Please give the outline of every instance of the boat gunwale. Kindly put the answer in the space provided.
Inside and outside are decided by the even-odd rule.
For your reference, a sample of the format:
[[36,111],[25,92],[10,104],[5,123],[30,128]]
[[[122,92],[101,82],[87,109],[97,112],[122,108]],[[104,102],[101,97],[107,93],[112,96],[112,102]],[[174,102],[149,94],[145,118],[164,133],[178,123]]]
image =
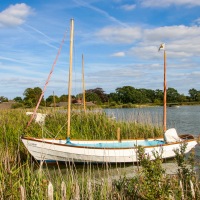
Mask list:
[[[131,149],[135,149],[139,146],[129,147],[116,148],[112,147],[101,147],[83,146],[78,146],[74,145],[57,143],[46,141],[41,138],[42,139],[37,139],[32,137],[22,136],[21,139],[29,140],[41,143],[52,144],[60,146],[65,146],[73,148],[80,148],[95,149],[118,150]],[[144,148],[154,148],[156,147],[169,146],[184,143],[184,141],[187,141],[187,143],[195,141],[197,142],[193,135],[186,134],[193,137],[195,139],[189,139],[177,142],[174,142],[162,144],[150,146],[141,146]],[[126,140],[122,140],[122,141],[139,140],[137,139],[128,139]],[[109,141],[107,140],[92,140],[95,141]],[[158,138],[150,138],[148,139],[158,140]],[[75,140],[78,141],[90,141],[88,140]],[[108,140],[111,141],[115,141],[117,142],[119,140]],[[141,140],[146,140],[144,139],[138,139]],[[59,139],[56,140],[59,141]],[[164,138],[159,138],[162,139]]]

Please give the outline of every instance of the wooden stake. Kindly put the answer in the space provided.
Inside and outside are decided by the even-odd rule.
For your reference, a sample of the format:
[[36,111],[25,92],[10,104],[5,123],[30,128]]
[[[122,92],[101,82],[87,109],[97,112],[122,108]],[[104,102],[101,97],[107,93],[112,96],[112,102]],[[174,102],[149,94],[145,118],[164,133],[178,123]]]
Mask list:
[[120,129],[118,126],[117,133],[117,138],[119,142],[121,142]]
[[82,54],[82,83],[83,87],[82,85],[83,89],[83,94],[82,101],[83,99],[84,112],[86,112],[86,108],[85,97],[85,87],[84,74],[84,57]]

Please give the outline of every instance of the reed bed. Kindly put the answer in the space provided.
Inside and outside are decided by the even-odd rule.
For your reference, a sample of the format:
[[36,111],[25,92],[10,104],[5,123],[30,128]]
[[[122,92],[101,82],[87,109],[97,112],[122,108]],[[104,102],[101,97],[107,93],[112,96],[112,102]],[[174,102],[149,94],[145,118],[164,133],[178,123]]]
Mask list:
[[[105,199],[162,199],[169,199],[169,193],[172,199],[179,199],[182,195],[186,199],[193,199],[199,197],[199,183],[193,171],[187,171],[187,177],[192,176],[185,182],[184,180],[185,174],[180,171],[180,177],[176,176],[172,178],[166,177],[162,168],[161,161],[153,162],[146,160],[147,165],[142,165],[142,169],[138,169],[137,175],[133,178],[127,178],[125,174],[120,174],[120,169],[126,166],[111,166],[107,164],[101,165],[84,164],[80,166],[72,163],[57,163],[52,166],[45,163],[41,164],[35,162],[24,147],[20,140],[21,133],[37,137],[45,137],[66,138],[66,125],[67,121],[65,112],[59,112],[55,109],[49,110],[44,110],[39,111],[44,113],[49,112],[44,125],[40,125],[33,122],[29,128],[25,128],[30,117],[25,115],[26,110],[2,110],[0,116],[0,199],[10,199],[12,200],[23,199],[86,199],[90,200],[94,199],[98,200]],[[89,112],[87,113],[76,111],[72,112],[71,134],[71,138],[82,139],[116,139],[116,131],[120,126],[122,139],[133,138],[138,138],[157,137],[161,135],[162,131],[160,127],[134,122],[117,122],[109,118],[103,112]],[[146,173],[154,170],[158,172],[156,178],[158,179],[146,179],[147,175],[153,175]],[[119,179],[113,181],[113,175],[111,172],[114,167],[118,171]],[[161,193],[153,191],[154,182],[160,187]],[[188,181],[192,181],[193,185],[193,189]],[[192,189],[195,193],[195,198],[192,194]],[[186,161],[181,159],[181,164]],[[182,189],[180,186],[180,180],[182,184]]]
[[[117,121],[110,118],[103,112],[78,112],[77,110],[73,110],[71,118],[71,138],[80,139],[100,139],[98,140],[112,139],[110,140],[116,139],[116,133],[119,126],[121,131],[121,135],[122,139],[139,138],[145,138],[162,136],[162,131],[161,127],[150,124],[151,125],[135,122],[137,121],[129,122]],[[27,131],[26,133],[41,137],[41,134],[53,134],[54,132],[54,137],[61,138],[66,138],[66,129],[67,119],[66,113],[62,112],[52,112],[46,119],[45,126],[42,133],[41,128],[38,124],[33,124]]]

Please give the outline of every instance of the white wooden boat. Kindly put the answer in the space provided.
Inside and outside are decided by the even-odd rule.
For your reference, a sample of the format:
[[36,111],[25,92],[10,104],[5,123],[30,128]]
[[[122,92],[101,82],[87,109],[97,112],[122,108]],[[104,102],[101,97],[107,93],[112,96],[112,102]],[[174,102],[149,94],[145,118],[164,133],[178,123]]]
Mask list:
[[[166,103],[164,100],[164,125],[163,123],[164,131],[164,138],[143,139],[131,140],[99,141],[69,140],[70,136],[70,121],[71,99],[71,82],[72,62],[73,26],[73,19],[72,21],[71,27],[70,50],[70,66],[69,75],[68,108],[68,115],[67,140],[46,139],[44,138],[39,139],[30,137],[22,136],[21,139],[25,146],[34,158],[39,161],[53,161],[76,162],[86,162],[103,163],[107,162],[112,163],[129,163],[138,161],[137,154],[137,150],[139,145],[144,147],[145,152],[149,157],[152,161],[154,159],[153,152],[157,152],[163,158],[170,158],[175,156],[174,149],[180,149],[182,144],[186,143],[187,145],[185,153],[188,153],[197,143],[192,135],[186,135],[178,136],[176,130],[173,128],[166,131]],[[166,84],[164,84],[164,95],[166,95]],[[32,117],[33,118],[37,110],[35,110]],[[32,120],[27,124],[29,125]],[[40,98],[42,98],[43,92]]]
[[197,143],[192,135],[182,135],[173,139],[166,135],[169,133],[173,135],[172,138],[174,138],[175,129],[168,129],[165,134],[168,138],[169,142],[166,142],[166,138],[160,138],[144,140],[145,139],[131,140],[122,140],[120,143],[118,140],[112,141],[101,141],[71,140],[70,142],[66,142],[66,140],[42,139],[27,137],[23,137],[21,138],[24,144],[28,150],[35,159],[39,161],[50,161],[48,162],[56,161],[73,162],[77,162],[106,163],[104,162],[113,163],[129,163],[138,161],[137,154],[137,148],[139,145],[144,147],[145,151],[145,154],[149,156],[152,161],[154,159],[153,152],[157,152],[163,158],[170,158],[175,156],[174,150],[179,149],[183,143],[186,143],[187,145],[185,153],[188,153]]

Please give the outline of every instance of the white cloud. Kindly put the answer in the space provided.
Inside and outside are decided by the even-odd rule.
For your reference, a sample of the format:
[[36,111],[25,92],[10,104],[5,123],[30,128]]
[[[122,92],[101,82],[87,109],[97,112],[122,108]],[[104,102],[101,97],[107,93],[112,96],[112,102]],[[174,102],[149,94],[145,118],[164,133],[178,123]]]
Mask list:
[[154,40],[152,41],[161,40],[180,40],[182,37],[184,40],[188,38],[190,39],[192,38],[200,35],[200,27],[194,26],[190,27],[182,25],[178,26],[169,26],[161,27],[153,29],[148,29],[144,30],[144,36],[149,40]]
[[[184,23],[172,15],[170,10],[170,16],[161,15],[159,20],[164,23],[163,16],[169,20],[175,26],[155,27],[156,23],[148,24],[147,20],[143,21],[138,22],[136,18],[130,18],[130,12],[125,12],[118,7],[123,5],[125,6],[120,8],[126,10],[134,9],[135,6],[130,4],[125,5],[122,0],[115,0],[120,2],[120,4],[116,4],[109,8],[110,2],[106,4],[108,6],[99,6],[99,0],[91,0],[88,2],[81,0],[75,0],[71,6],[75,6],[74,17],[77,17],[75,13],[78,12],[78,40],[80,35],[80,42],[76,43],[76,50],[75,69],[78,71],[80,52],[85,54],[87,59],[86,65],[86,88],[102,87],[106,92],[119,86],[127,85],[131,85],[137,88],[143,87],[153,89],[162,88],[163,62],[163,52],[158,52],[158,47],[162,42],[166,42],[167,58],[167,63],[170,86],[179,89],[181,85],[184,92],[193,87],[196,88],[199,78],[200,31],[200,27],[196,26],[176,26],[177,24]],[[43,44],[56,48],[60,42],[61,33],[57,34],[61,29],[63,30],[66,22],[63,23],[63,15],[65,19],[69,17],[72,7],[65,11],[66,16],[61,12],[49,11],[49,2],[46,6],[38,7],[36,18],[22,26],[17,28],[14,33],[8,29],[2,30],[1,35],[2,41],[0,45],[3,54],[0,57],[1,81],[2,86],[7,89],[2,91],[2,95],[13,97],[20,95],[28,87],[40,86],[43,87],[53,61],[57,52],[55,49],[47,48]],[[30,7],[25,4],[17,4],[9,7],[3,11],[0,11],[0,26],[18,26],[23,23],[32,12]],[[67,72],[57,70],[60,69],[66,69],[66,54],[59,58],[56,69],[48,86],[48,91],[56,91],[56,96],[66,92],[68,90],[63,89],[63,85],[67,85]],[[177,1],[161,0],[157,1],[149,0],[141,0],[138,2],[147,2],[146,6],[194,5],[198,4],[199,0],[182,1],[178,0]],[[188,24],[190,19],[196,19],[194,24],[200,24],[200,18],[192,16],[186,19]],[[94,16],[95,24],[90,24],[94,20],[81,21],[86,17],[91,16],[91,12]],[[68,44],[65,44],[63,50],[68,52]],[[76,74],[76,81],[82,78]],[[57,17],[47,15],[55,13]],[[61,17],[57,22],[58,12]],[[185,84],[187,79],[192,82]],[[141,7],[137,12],[141,9],[143,16],[144,12]],[[61,85],[62,91],[57,88]],[[7,92],[8,88],[13,94]],[[187,18],[187,12],[183,15]],[[86,27],[87,31],[81,29]],[[188,14],[192,14],[192,9]],[[125,14],[120,17],[120,13]],[[172,78],[177,80],[172,82]],[[80,18],[80,12],[83,16]],[[54,40],[50,38],[59,38]],[[178,76],[181,72],[182,76]],[[126,21],[126,14],[128,14]]]
[[113,54],[110,56],[117,57],[124,57],[125,55],[125,53],[123,52],[118,52]]
[[[127,28],[121,27],[106,27],[100,30],[96,35],[104,42],[111,44],[113,43],[118,44],[125,44],[123,45],[130,44],[134,46],[126,50],[126,55],[133,57],[136,57],[144,59],[150,59],[159,58],[158,50],[160,43],[166,43],[166,49],[170,58],[182,60],[191,58],[200,54],[200,27],[196,26],[187,26],[182,25],[178,26],[168,26],[148,29],[144,29],[137,27],[131,27]],[[125,56],[125,52],[119,51],[111,55],[114,57],[121,57]]]
[[184,26],[172,26],[168,27],[162,27],[153,29],[149,29],[144,31],[144,39],[150,42],[153,41],[158,43],[159,42],[166,42],[166,49],[169,51],[174,53],[174,56],[176,53],[176,56],[180,57],[181,55],[185,57],[189,57],[191,56],[198,55],[200,52],[200,27],[194,26],[190,27]]
[[135,9],[136,7],[136,5],[134,4],[131,5],[129,4],[130,5],[126,4],[122,6],[121,7],[121,8],[127,11],[130,11]]
[[200,39],[200,27],[196,26],[187,26],[182,25],[178,26],[167,26],[155,28],[147,29],[143,29],[139,27],[123,27],[119,26],[111,27],[105,27],[100,30],[96,33],[96,35],[101,41],[108,42],[111,44],[113,43],[120,44],[132,44],[139,41],[144,43],[144,45],[154,44],[159,45],[160,42],[165,42],[169,44],[170,43],[174,41],[176,43],[180,45],[187,44],[187,43],[193,45],[191,44],[197,45]]
[[179,5],[194,6],[200,6],[200,1],[198,0],[141,0],[141,2],[142,6],[147,7],[168,7],[172,5],[176,5],[181,6]]
[[1,12],[0,13],[0,27],[15,26],[16,26],[20,25],[24,23],[27,16],[28,16],[32,13],[32,9],[30,7],[23,3],[20,4],[10,5],[8,8]]
[[195,20],[194,19],[194,23],[200,25],[200,18],[199,18]]
[[156,49],[159,49],[155,46],[150,46],[146,45],[145,47],[145,44],[141,43],[140,45],[132,48],[127,52],[127,56],[128,55],[132,57],[134,56],[139,58],[146,59],[157,57],[160,55],[157,52],[159,51]]
[[[127,29],[123,28],[119,28],[115,27],[115,29],[109,28],[111,29],[102,29],[105,30],[101,32],[102,39],[110,43],[121,43],[125,45],[130,43],[133,47],[128,47],[125,51],[127,56],[133,59],[137,60],[141,59],[146,61],[152,59],[160,60],[162,56],[162,53],[158,53],[159,46],[162,42],[166,42],[167,57],[172,60],[184,63],[185,62],[190,62],[189,60],[198,59],[200,52],[200,27],[194,26],[189,27],[187,26],[167,26],[163,27],[147,29],[138,28],[139,31],[134,32],[132,28]],[[120,57],[125,56],[124,52],[120,51],[111,55]],[[130,37],[128,39],[129,33]],[[116,30],[120,30],[119,32]],[[134,36],[132,35],[137,34]]]
[[126,44],[133,43],[133,42],[141,37],[141,32],[140,28],[134,27],[106,27],[102,29],[101,30],[95,34],[103,40],[110,43],[122,43]]

